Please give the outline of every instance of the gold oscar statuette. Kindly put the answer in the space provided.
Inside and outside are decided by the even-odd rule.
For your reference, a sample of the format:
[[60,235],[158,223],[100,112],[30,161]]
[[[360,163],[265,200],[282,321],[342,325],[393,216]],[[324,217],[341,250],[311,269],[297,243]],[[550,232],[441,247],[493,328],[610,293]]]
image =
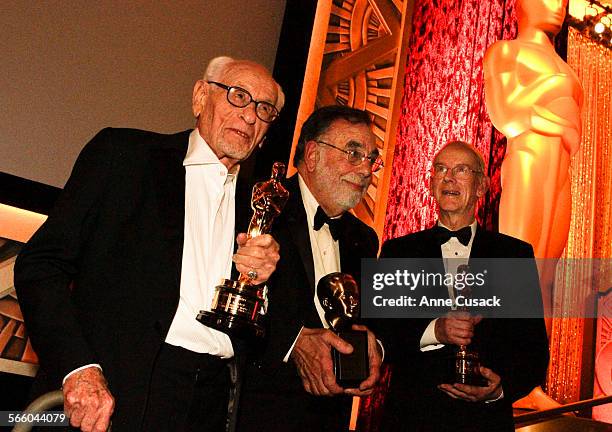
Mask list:
[[[223,279],[221,284],[217,286],[210,311],[201,310],[196,318],[200,323],[228,334],[246,339],[260,338],[265,335],[265,330],[261,322],[263,316],[264,300],[264,285],[253,285],[253,279],[257,278],[255,271],[240,275],[238,281]],[[273,166],[271,178],[264,182],[257,183],[252,190],[251,206],[254,212],[247,231],[248,239],[270,232],[273,221],[281,212],[289,197],[289,193],[280,182],[285,173],[285,164],[276,161]]]

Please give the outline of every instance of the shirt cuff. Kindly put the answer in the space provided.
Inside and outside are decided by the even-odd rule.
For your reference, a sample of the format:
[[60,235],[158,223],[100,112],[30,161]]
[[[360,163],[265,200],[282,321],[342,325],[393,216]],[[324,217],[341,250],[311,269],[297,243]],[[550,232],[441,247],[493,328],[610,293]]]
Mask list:
[[75,373],[90,367],[95,367],[102,371],[102,368],[100,364],[99,364],[91,363],[93,364],[88,364],[78,368],[68,373],[64,378],[62,382],[62,386],[63,386],[68,378]]
[[293,342],[289,350],[286,354],[284,358],[283,357],[283,362],[287,363],[289,359],[290,355],[293,350],[296,343],[301,333],[304,328],[304,326],[302,326],[296,337]]
[[383,345],[381,341],[377,339],[376,340],[376,341],[381,350],[381,364],[384,360],[385,356],[385,350]]
[[497,398],[484,401],[484,403],[490,403],[495,402],[501,400],[504,396],[503,387],[502,390],[500,394]]
[[268,303],[269,305],[268,298],[268,288],[265,284],[262,290],[262,295],[264,300],[264,304],[262,306],[260,311],[261,315],[266,315],[268,308]]
[[427,351],[438,349],[443,347],[445,345],[440,343],[437,339],[435,335],[435,325],[437,321],[437,317],[429,323],[422,336],[420,340],[420,349],[422,352]]

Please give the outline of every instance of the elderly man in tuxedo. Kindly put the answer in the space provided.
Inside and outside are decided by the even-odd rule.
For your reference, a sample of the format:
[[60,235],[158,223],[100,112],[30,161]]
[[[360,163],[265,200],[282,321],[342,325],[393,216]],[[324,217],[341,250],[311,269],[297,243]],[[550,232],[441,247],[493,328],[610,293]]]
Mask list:
[[333,372],[331,348],[346,354],[352,351],[351,346],[327,328],[324,311],[316,295],[317,282],[325,275],[340,271],[349,273],[359,280],[361,257],[376,257],[378,240],[375,232],[349,212],[361,201],[371,181],[372,172],[382,167],[374,136],[370,128],[371,120],[366,112],[343,106],[328,106],[315,111],[303,125],[294,158],[298,174],[288,181],[287,188],[291,194],[285,208],[275,223],[272,234],[281,246],[281,255],[276,271],[268,282],[269,292],[267,339],[256,357],[249,363],[245,375],[240,404],[238,432],[259,431],[325,431],[336,432],[348,428],[352,395],[368,394],[378,378],[381,354],[373,334],[368,331],[370,374],[357,389],[345,389],[338,384]]
[[[128,129],[104,129],[87,144],[79,157],[62,194],[47,221],[24,248],[15,266],[15,284],[27,326],[41,366],[35,385],[38,392],[63,387],[65,408],[72,425],[86,431],[106,431],[112,420],[112,431],[159,430],[225,431],[230,383],[228,363],[240,350],[227,335],[198,323],[195,318],[200,309],[210,308],[215,286],[221,278],[229,278],[233,260],[239,272],[251,272],[255,283],[264,283],[273,271],[279,257],[277,244],[269,234],[247,240],[244,233],[236,235],[234,228],[241,207],[249,208],[249,202],[235,203],[236,183],[240,163],[262,142],[271,122],[277,117],[285,99],[281,89],[264,67],[249,61],[220,57],[211,60],[202,79],[195,83],[191,107],[197,120],[195,129],[171,135]],[[234,238],[239,247],[234,255]]]
[[[405,431],[514,431],[511,403],[525,395],[544,380],[548,361],[548,347],[543,318],[508,319],[479,317],[452,310],[438,319],[394,319],[380,320],[380,335],[393,367],[390,389],[385,408],[383,430]],[[486,194],[489,183],[483,158],[473,146],[456,140],[442,148],[434,158],[430,180],[430,190],[439,206],[439,219],[435,226],[429,229],[384,242],[380,258],[437,258],[444,264],[446,273],[454,273],[457,269],[447,268],[462,260],[467,263],[470,258],[533,258],[532,246],[522,241],[499,233],[487,231],[477,224],[475,217],[477,201]],[[484,359],[480,371],[486,382],[485,386],[443,383],[449,359],[459,345],[469,345],[483,352]],[[535,298],[534,302],[541,309],[541,301],[534,261],[527,286],[516,288],[522,293]]]

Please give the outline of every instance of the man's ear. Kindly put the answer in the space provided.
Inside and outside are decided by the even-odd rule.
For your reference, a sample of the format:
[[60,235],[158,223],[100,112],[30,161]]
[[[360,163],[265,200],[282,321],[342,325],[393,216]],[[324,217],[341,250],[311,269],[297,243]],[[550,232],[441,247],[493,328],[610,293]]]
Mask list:
[[476,193],[477,193],[477,197],[480,198],[484,196],[487,192],[489,190],[490,184],[490,178],[487,176],[483,176],[478,185]]
[[320,156],[319,157],[318,144],[313,140],[311,140],[306,143],[304,151],[304,163],[308,172],[312,172],[316,169]]
[[198,80],[194,86],[192,98],[192,110],[194,117],[198,118],[202,112],[204,107],[205,101],[208,95],[210,85],[203,80]]

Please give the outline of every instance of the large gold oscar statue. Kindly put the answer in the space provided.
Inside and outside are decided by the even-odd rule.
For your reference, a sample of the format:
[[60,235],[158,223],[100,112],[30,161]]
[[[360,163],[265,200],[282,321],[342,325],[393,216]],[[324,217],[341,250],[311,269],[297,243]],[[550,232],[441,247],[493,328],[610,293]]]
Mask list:
[[[548,258],[538,263],[547,327],[550,335],[552,306],[552,291],[556,261],[561,256],[568,237],[571,213],[570,158],[579,148],[581,136],[581,122],[582,88],[576,73],[556,54],[552,40],[560,30],[564,20],[568,0],[517,0],[518,34],[516,40],[496,42],[488,49],[484,57],[485,101],[493,125],[507,137],[507,147],[501,170],[502,189],[499,213],[499,231],[529,242],[534,248],[536,258]],[[537,388],[521,405],[539,409],[556,405],[554,401]]]
[[[555,52],[552,39],[560,31],[565,15],[567,0],[517,0],[518,34],[516,40],[495,42],[487,51],[484,60],[485,98],[489,114],[494,126],[507,137],[507,151],[501,167],[502,189],[499,214],[499,231],[532,243],[536,258],[559,258],[567,241],[571,213],[570,158],[579,149],[581,133],[580,109],[582,102],[582,88],[576,74]],[[540,268],[542,282],[546,276],[551,283],[554,273],[554,259],[550,269]],[[550,287],[543,286],[545,309],[550,312]]]

